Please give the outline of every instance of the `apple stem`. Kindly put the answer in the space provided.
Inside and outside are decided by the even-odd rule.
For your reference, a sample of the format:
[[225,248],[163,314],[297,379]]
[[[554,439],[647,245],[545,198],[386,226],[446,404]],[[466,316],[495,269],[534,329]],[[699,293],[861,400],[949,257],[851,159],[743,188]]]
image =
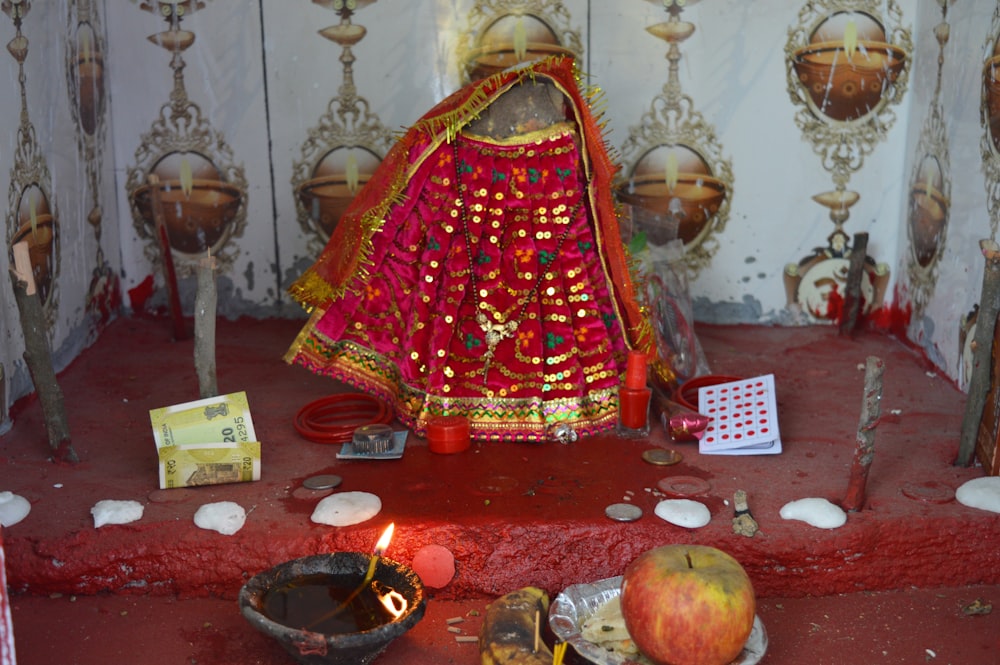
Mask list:
[[693,564],[689,553],[685,553],[685,558],[687,562],[689,568],[693,569]]

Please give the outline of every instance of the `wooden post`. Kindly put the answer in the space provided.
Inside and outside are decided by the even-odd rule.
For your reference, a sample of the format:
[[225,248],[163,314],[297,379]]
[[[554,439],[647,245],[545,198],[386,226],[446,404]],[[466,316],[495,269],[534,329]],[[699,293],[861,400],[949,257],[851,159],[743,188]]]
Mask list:
[[79,460],[71,444],[62,391],[56,379],[48,343],[47,327],[43,310],[36,288],[26,242],[20,242],[13,247],[15,267],[10,270],[15,298],[20,314],[20,320],[25,345],[24,358],[40,401],[50,447],[56,461],[75,463]]
[[856,331],[862,300],[861,291],[867,254],[868,234],[864,232],[854,233],[849,262],[849,267],[845,287],[844,309],[839,329],[839,334],[853,336]]
[[161,258],[165,281],[168,292],[168,299],[175,341],[187,339],[188,335],[183,316],[175,268],[167,229],[163,216],[160,197],[160,184],[159,177],[155,174],[148,174],[148,181],[150,196],[150,203],[157,240],[161,251]]
[[875,432],[880,416],[880,403],[882,395],[882,377],[884,370],[884,362],[876,356],[869,356],[866,360],[864,384],[864,395],[857,433],[856,446],[847,493],[841,507],[848,511],[859,511],[865,503],[867,479],[875,451]]
[[216,369],[216,339],[217,293],[215,277],[216,259],[209,254],[200,260],[197,271],[197,288],[194,312],[194,361],[199,384],[200,396],[204,398],[218,396]]
[[973,365],[970,378],[965,412],[963,419],[958,454],[954,464],[967,467],[971,462],[974,454],[978,431],[991,381],[992,345],[1000,301],[1000,246],[993,240],[985,239],[980,241],[980,246],[985,262],[979,308],[973,345]]

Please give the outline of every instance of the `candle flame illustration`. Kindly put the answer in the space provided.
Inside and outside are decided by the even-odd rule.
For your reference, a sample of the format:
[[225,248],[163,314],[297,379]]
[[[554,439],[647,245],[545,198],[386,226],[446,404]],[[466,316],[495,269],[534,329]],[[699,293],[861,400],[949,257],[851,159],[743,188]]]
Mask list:
[[359,168],[357,159],[353,152],[347,155],[346,166],[346,183],[349,191],[353,196],[357,192],[360,179],[359,174]]
[[37,205],[36,200],[35,191],[31,190],[28,197],[30,225],[33,238],[35,237],[37,232],[37,212],[36,207]]
[[190,197],[193,190],[193,177],[191,165],[187,158],[182,158],[180,165],[180,172],[179,174],[182,191],[186,197]]
[[675,152],[669,152],[666,159],[665,176],[665,182],[670,192],[673,192],[677,185],[679,173],[679,167],[677,155]]
[[518,16],[515,25],[513,35],[513,44],[516,58],[521,62],[525,59],[527,51],[527,31],[524,22],[523,17]]
[[852,60],[854,52],[857,50],[857,24],[853,19],[848,21],[845,27],[843,39],[844,49],[849,62]]
[[89,33],[85,31],[82,31],[80,37],[80,45],[82,53],[82,60],[86,62],[91,60],[91,37]]

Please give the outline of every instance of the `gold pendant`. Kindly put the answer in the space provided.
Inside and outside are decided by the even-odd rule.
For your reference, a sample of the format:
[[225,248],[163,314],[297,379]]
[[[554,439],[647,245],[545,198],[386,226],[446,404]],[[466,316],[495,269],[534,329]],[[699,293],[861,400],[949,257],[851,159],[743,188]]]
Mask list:
[[486,385],[489,368],[493,358],[496,346],[504,339],[512,337],[517,329],[519,324],[519,320],[512,320],[505,323],[491,323],[483,312],[478,312],[476,318],[477,323],[483,331],[487,348],[483,356],[484,360],[483,377]]

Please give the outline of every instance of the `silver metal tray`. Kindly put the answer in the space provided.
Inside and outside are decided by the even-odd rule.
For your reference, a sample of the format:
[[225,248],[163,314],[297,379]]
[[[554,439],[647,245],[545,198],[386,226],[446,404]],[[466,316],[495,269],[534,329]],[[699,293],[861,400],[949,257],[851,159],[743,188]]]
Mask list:
[[[645,659],[637,660],[612,652],[584,639],[581,634],[582,624],[605,603],[620,594],[622,576],[600,580],[594,583],[571,585],[558,595],[550,608],[548,619],[550,627],[557,638],[568,643],[584,658],[598,665],[644,665],[650,662]],[[762,659],[767,647],[767,634],[758,615],[742,652],[730,665],[755,665]]]

